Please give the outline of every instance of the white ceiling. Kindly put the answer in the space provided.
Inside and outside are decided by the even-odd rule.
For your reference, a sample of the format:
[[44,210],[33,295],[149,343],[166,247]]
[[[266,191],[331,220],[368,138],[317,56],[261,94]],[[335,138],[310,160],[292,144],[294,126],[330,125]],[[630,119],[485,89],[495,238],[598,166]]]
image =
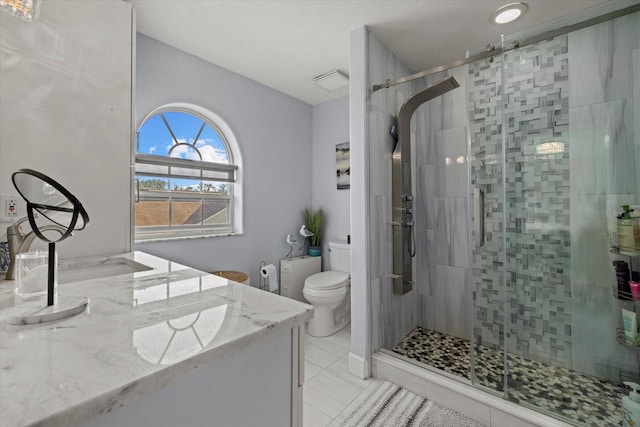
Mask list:
[[138,32],[177,48],[313,105],[345,95],[348,91],[328,92],[312,83],[313,77],[337,68],[348,74],[349,34],[351,30],[365,25],[415,72],[432,68],[464,57],[466,51],[474,51],[500,39],[500,34],[508,35],[604,2],[606,0],[525,0],[529,7],[528,13],[518,21],[501,26],[490,24],[487,17],[498,7],[513,0],[388,0],[384,1],[350,0],[128,0],[136,10]]

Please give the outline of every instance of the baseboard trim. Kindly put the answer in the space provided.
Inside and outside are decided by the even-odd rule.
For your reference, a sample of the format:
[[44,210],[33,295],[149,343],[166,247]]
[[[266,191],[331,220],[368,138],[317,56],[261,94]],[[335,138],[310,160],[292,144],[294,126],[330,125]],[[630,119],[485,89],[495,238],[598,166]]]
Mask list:
[[349,372],[361,379],[368,379],[371,375],[371,363],[370,359],[366,359],[354,354],[350,352],[349,355]]

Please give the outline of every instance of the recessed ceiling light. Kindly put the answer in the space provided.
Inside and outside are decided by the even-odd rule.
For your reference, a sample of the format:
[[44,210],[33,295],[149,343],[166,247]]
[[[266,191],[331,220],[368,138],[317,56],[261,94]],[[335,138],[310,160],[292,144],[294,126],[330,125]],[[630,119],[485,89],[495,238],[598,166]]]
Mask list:
[[513,21],[517,19],[526,13],[529,7],[524,3],[511,3],[502,6],[495,11],[490,17],[490,22],[494,24],[505,24]]
[[30,23],[35,22],[38,18],[41,0],[0,0],[0,9],[17,18]]

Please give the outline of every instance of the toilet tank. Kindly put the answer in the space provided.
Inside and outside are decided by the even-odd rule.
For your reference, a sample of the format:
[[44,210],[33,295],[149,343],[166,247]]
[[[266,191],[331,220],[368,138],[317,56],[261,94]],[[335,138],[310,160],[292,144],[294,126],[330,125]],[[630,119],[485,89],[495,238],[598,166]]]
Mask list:
[[351,249],[350,245],[346,242],[329,242],[329,267],[325,270],[340,271],[338,272],[350,273],[351,263]]

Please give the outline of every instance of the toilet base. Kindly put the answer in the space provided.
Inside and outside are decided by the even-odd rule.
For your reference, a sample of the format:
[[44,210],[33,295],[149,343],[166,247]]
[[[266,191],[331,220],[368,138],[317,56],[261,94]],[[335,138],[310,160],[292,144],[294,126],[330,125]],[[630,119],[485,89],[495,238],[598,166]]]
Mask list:
[[329,327],[322,327],[322,325],[318,326],[317,322],[315,325],[312,323],[313,319],[308,322],[307,329],[307,334],[314,337],[319,338],[330,336],[336,333],[344,328],[349,325],[351,319],[347,318],[342,318],[339,322],[335,322]]
[[307,333],[314,337],[325,337],[330,335],[335,332],[335,323],[332,309],[329,306],[321,307],[314,306],[314,317],[309,320],[307,327]]
[[350,323],[350,293],[348,293],[346,298],[335,310],[328,307],[320,308],[314,307],[314,317],[307,323],[307,333],[311,336],[321,338],[329,336],[334,334],[345,327]]

